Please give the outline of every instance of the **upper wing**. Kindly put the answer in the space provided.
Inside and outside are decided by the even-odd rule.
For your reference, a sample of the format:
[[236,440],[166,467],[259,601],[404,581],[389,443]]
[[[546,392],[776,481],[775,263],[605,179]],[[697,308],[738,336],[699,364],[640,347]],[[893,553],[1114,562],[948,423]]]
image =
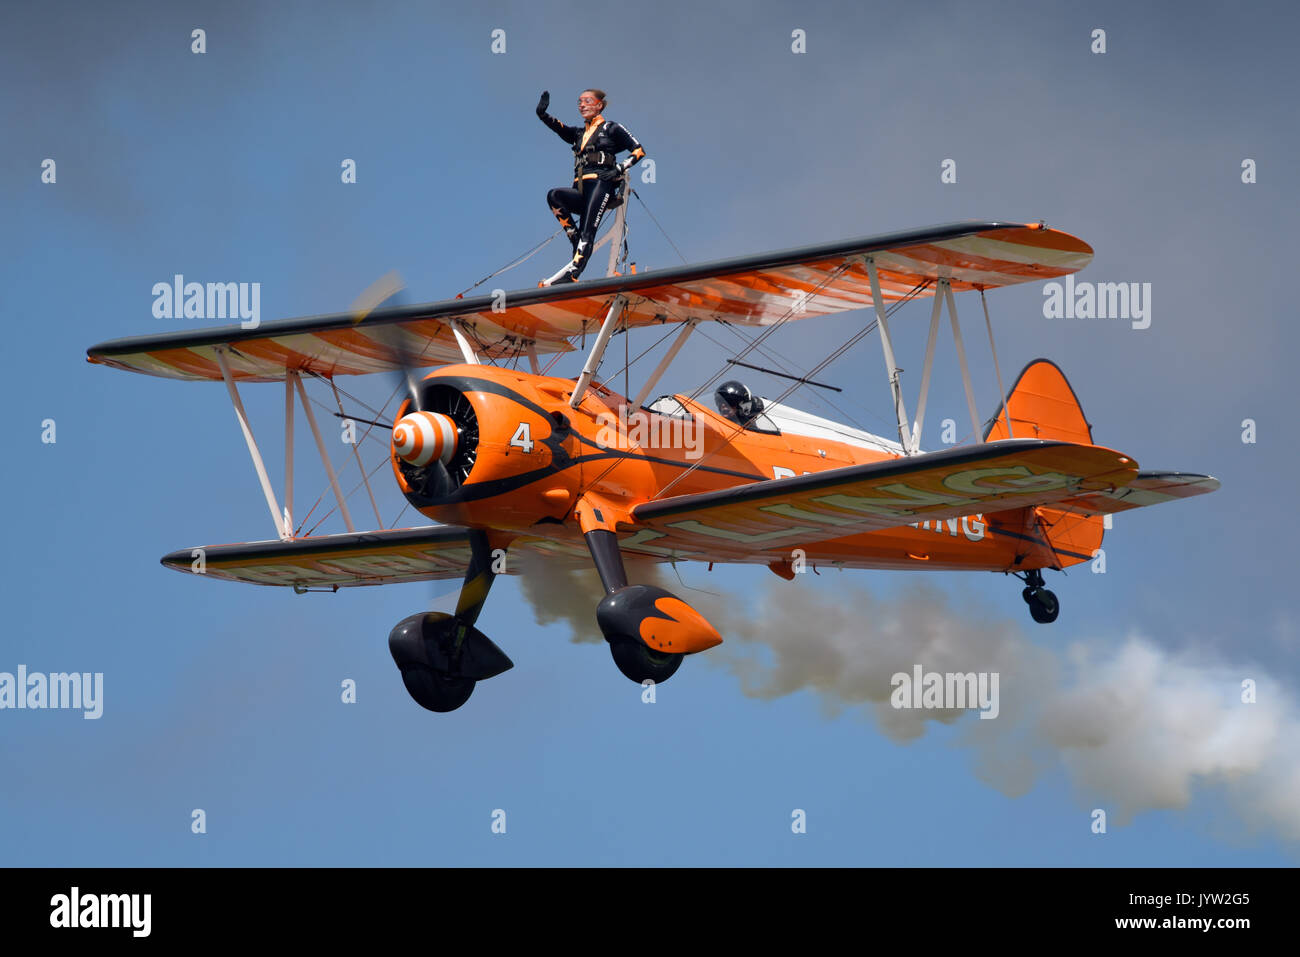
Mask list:
[[[88,362],[164,377],[189,380],[222,380],[216,349],[224,346],[233,379],[244,381],[283,381],[287,371],[311,372],[328,377],[404,370],[407,366],[434,366],[464,362],[449,321],[468,320],[467,332],[479,354],[492,358],[512,358],[532,346],[538,354],[572,351],[573,347],[561,339],[540,340],[513,334],[491,319],[491,306],[477,299],[373,310],[363,321],[351,313],[261,323],[254,331],[235,326],[112,340],[87,349]],[[477,305],[483,314],[470,310]]]
[[909,295],[932,296],[933,285],[916,292],[918,285],[948,277],[954,290],[989,288],[1058,277],[1081,269],[1092,259],[1092,247],[1069,234],[1039,226],[973,222],[816,245],[696,265],[488,296],[374,310],[361,322],[351,313],[266,322],[254,330],[231,327],[113,340],[88,349],[88,361],[178,379],[221,379],[215,349],[224,345],[234,379],[264,381],[283,379],[287,369],[333,376],[401,369],[404,364],[437,365],[463,361],[449,324],[459,325],[481,354],[494,358],[513,357],[530,348],[542,353],[572,350],[569,340],[597,330],[614,294],[628,297],[623,319],[630,327],[698,319],[720,319],[739,324],[770,325],[783,318],[806,318],[871,306],[870,283],[861,257],[871,254],[877,265],[883,298],[890,303]]
[[753,561],[756,554],[785,559],[794,547],[927,520],[938,520],[1053,503],[1085,493],[1122,490],[1138,475],[1136,462],[1114,450],[1050,440],[1007,440],[978,446],[918,455],[650,502],[635,507],[632,514],[641,533],[623,543],[632,548],[643,546],[653,554],[710,561]]
[[[167,567],[212,578],[258,584],[305,587],[342,587],[461,578],[470,561],[469,529],[458,526],[432,526],[420,528],[329,535],[288,541],[265,541],[177,550],[163,557],[161,563]],[[505,573],[517,571],[513,559],[523,552],[543,553],[547,561],[586,566],[591,563],[586,548],[524,537],[511,542]]]

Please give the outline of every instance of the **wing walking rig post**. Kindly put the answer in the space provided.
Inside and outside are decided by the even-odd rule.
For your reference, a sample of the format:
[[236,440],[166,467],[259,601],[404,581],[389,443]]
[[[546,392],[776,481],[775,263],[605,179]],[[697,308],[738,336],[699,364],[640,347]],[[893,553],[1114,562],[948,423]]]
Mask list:
[[[1131,457],[1095,444],[1079,403],[1060,368],[1043,359],[1030,364],[1006,393],[984,304],[1001,406],[986,425],[977,413],[955,295],[1044,280],[1072,274],[1090,263],[1092,248],[1069,234],[1039,225],[974,221],[552,287],[481,297],[317,317],[115,340],[88,349],[90,362],[167,378],[224,382],[275,527],[276,540],[204,548],[207,577],[308,590],[464,577],[455,614],[414,614],[392,629],[389,646],[412,698],[431,711],[453,711],[481,681],[512,667],[510,659],[475,626],[505,552],[596,567],[606,593],[595,614],[618,668],[635,682],[670,678],[686,656],[719,644],[723,637],[690,604],[660,587],[630,582],[625,560],[761,563],[790,580],[799,561],[842,568],[974,569],[1016,574],[1035,621],[1054,621],[1060,609],[1042,574],[1094,558],[1112,513],[1212,492],[1219,483],[1206,475],[1142,470]],[[644,403],[698,324],[717,321],[762,330],[857,309],[869,309],[880,338],[898,440],[871,435],[759,397],[739,412],[719,400],[718,412],[683,394]],[[412,384],[394,419],[388,457],[394,481],[411,507],[436,524],[398,529],[356,529],[302,381],[387,372]],[[946,309],[976,443],[932,453],[920,447],[936,343]],[[302,406],[347,532],[297,537],[293,517],[293,442],[295,395]],[[596,378],[613,333],[669,323],[679,328],[661,361],[630,401]],[[277,499],[238,388],[249,382],[285,383],[285,500]],[[907,300],[933,301],[915,416],[908,416],[888,319]],[[574,350],[592,340],[577,379],[546,375],[538,360]],[[165,555],[163,565],[189,573],[192,550]],[[664,444],[646,438],[687,429],[699,440]],[[527,359],[529,372],[494,364]],[[409,370],[432,367],[417,383]]]

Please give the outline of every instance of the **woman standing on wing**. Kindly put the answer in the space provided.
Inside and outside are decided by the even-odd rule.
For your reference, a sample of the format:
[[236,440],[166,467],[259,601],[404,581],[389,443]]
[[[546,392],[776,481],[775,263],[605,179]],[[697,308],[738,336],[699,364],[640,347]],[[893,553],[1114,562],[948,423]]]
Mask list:
[[[618,177],[646,155],[635,137],[619,124],[605,119],[602,114],[607,103],[605,91],[589,88],[582,92],[578,101],[579,112],[584,122],[583,127],[567,126],[547,113],[550,99],[548,91],[544,91],[536,108],[537,116],[559,136],[572,146],[575,158],[573,187],[551,189],[547,196],[547,203],[569,237],[574,251],[572,261],[542,284],[547,286],[556,282],[576,281],[587,264],[601,220],[616,190]],[[616,153],[629,150],[632,156],[620,163],[616,161]],[[580,226],[574,226],[573,215],[581,216]]]

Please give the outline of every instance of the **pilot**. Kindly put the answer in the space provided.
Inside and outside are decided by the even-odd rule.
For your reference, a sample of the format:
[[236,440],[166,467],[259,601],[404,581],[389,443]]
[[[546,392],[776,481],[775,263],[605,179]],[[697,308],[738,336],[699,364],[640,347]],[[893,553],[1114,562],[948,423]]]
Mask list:
[[[607,103],[605,91],[589,88],[580,94],[578,107],[584,126],[567,126],[547,112],[550,100],[548,90],[542,93],[535,112],[543,122],[573,148],[575,160],[573,187],[551,189],[546,196],[548,204],[568,236],[573,248],[573,259],[542,285],[578,280],[589,259],[601,220],[614,198],[620,178],[630,167],[644,158],[645,153],[638,140],[620,124],[605,119],[602,113]],[[632,155],[618,163],[616,153],[628,150]],[[573,217],[581,216],[581,225],[574,225]]]
[[752,422],[763,410],[762,399],[753,395],[748,388],[739,381],[730,380],[721,384],[715,392],[715,402],[721,415],[738,424],[748,428]]

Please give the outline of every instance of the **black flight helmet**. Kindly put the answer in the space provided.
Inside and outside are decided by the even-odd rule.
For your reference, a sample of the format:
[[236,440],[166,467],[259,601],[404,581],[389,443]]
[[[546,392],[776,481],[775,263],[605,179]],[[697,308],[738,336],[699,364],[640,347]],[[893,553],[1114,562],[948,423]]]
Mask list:
[[735,380],[729,380],[718,387],[715,393],[715,402],[720,413],[730,420],[743,425],[747,424],[763,410],[761,400],[753,395],[745,385]]

